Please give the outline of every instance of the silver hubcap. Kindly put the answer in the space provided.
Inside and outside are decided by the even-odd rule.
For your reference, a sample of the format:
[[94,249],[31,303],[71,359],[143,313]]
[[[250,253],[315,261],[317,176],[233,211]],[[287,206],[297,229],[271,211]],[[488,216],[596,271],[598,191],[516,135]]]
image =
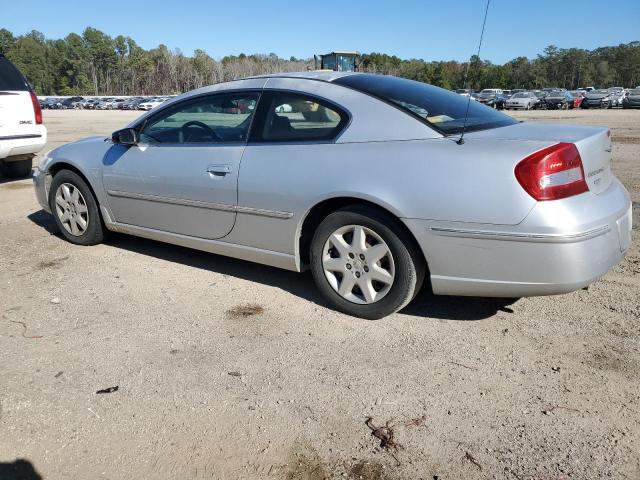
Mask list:
[[87,229],[89,222],[89,218],[88,209],[84,198],[78,188],[69,183],[63,183],[58,188],[55,195],[56,213],[65,230],[75,236],[80,236],[84,234]]
[[348,225],[340,228],[333,232],[326,241],[323,249],[322,262],[325,276],[333,289],[340,295],[348,301],[359,304],[370,304],[378,301],[384,297],[392,287],[395,276],[395,267],[393,257],[388,246],[382,238],[371,229],[358,225]]

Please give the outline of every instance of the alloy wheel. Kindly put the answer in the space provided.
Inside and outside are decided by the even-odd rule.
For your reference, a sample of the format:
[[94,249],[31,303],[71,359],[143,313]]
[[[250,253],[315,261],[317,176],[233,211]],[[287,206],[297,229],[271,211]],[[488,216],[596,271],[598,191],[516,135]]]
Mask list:
[[359,225],[347,225],[337,229],[328,237],[323,248],[322,265],[326,279],[333,289],[346,300],[358,304],[371,304],[381,300],[390,290],[395,280],[395,266],[393,256],[387,243],[375,232],[369,228]]
[[62,183],[58,188],[55,195],[55,203],[56,213],[62,225],[66,231],[75,236],[82,236],[86,231],[89,224],[89,214],[87,205],[85,199],[79,189],[71,183]]

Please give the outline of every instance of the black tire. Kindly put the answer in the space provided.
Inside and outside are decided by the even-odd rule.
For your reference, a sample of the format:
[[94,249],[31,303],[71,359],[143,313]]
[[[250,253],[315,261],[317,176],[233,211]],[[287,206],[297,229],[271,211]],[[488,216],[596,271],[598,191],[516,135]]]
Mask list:
[[[336,309],[349,315],[372,320],[379,319],[404,308],[420,291],[425,277],[426,265],[423,257],[414,241],[404,230],[395,218],[374,208],[362,205],[354,205],[336,211],[328,215],[320,224],[314,233],[311,243],[310,265],[313,278],[323,297]],[[378,301],[370,304],[356,304],[344,298],[334,290],[325,276],[322,261],[324,246],[330,235],[340,228],[348,225],[361,225],[373,231],[385,241],[391,253],[395,266],[395,277],[388,293]]]
[[28,176],[32,170],[32,159],[24,159],[26,160],[8,161],[0,161],[0,172],[4,177],[9,178],[20,178]]
[[[73,171],[62,169],[53,178],[49,191],[49,205],[53,214],[57,227],[64,238],[68,241],[75,244],[88,246],[98,244],[103,242],[107,232],[101,217],[98,204],[91,190],[83,178]],[[77,236],[70,233],[63,225],[57,212],[55,196],[58,189],[63,183],[70,184],[79,190],[83,197],[88,211],[88,216],[87,227],[83,234]]]

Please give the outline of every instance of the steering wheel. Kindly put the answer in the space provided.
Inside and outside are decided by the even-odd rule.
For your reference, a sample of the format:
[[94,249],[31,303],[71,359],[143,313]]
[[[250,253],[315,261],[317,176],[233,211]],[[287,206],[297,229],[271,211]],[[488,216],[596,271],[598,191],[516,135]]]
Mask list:
[[210,135],[215,139],[221,141],[223,140],[211,127],[204,123],[200,121],[192,120],[194,121],[189,121],[182,125],[181,129],[186,140],[186,141],[190,141],[190,136],[187,130],[191,127],[197,127],[203,130]]

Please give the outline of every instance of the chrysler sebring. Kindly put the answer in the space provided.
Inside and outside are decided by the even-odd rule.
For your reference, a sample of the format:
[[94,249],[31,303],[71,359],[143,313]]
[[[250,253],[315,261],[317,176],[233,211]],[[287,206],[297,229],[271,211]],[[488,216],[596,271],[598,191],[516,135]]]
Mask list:
[[74,244],[99,244],[111,230],[297,271],[309,268],[320,292],[329,304],[345,313],[375,320],[407,306],[425,281],[435,294],[519,297],[569,292],[588,285],[620,261],[629,247],[631,235],[631,204],[629,195],[610,170],[611,144],[609,129],[601,127],[523,123],[479,103],[434,86],[395,77],[360,73],[311,72],[254,77],[202,88],[171,99],[107,138],[92,137],[59,147],[45,155],[33,177],[40,205],[53,215],[63,237]]

